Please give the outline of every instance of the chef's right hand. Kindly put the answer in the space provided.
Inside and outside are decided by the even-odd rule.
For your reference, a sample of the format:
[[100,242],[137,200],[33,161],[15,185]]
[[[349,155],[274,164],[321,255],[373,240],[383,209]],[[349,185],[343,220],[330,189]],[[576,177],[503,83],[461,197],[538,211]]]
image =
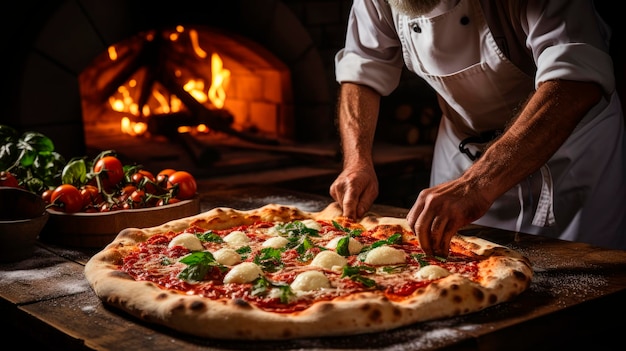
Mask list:
[[344,169],[330,187],[330,194],[335,201],[340,205],[343,211],[343,215],[349,218],[354,219],[362,218],[371,207],[379,192],[377,176],[373,166],[369,165],[365,166],[360,165],[353,167],[348,167]]

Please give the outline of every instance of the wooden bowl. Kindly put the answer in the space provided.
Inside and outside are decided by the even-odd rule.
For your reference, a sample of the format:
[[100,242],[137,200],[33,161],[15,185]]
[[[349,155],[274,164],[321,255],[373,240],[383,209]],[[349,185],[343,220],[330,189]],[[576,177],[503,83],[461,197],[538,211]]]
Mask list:
[[47,210],[50,215],[48,222],[40,236],[40,240],[50,243],[73,247],[101,249],[113,240],[124,228],[144,228],[156,226],[172,220],[194,215],[200,213],[200,202],[197,198],[163,206],[128,210],[120,210],[98,213],[77,213],[69,214],[51,209]]
[[33,253],[36,242],[49,217],[49,215],[45,208],[45,204],[42,198],[36,194],[19,188],[9,187],[0,187],[0,262],[9,262],[21,260],[30,257]]

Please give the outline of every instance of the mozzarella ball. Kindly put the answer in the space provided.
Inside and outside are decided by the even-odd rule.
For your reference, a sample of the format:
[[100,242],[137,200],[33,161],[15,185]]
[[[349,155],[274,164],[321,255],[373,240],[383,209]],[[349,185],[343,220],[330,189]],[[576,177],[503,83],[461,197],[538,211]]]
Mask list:
[[347,259],[333,251],[328,250],[326,251],[322,251],[316,255],[310,264],[311,266],[315,266],[327,269],[334,269],[334,267],[344,267],[347,263]]
[[273,237],[266,240],[262,245],[264,247],[281,248],[285,246],[286,246],[289,241],[286,238],[279,236],[275,237]]
[[191,251],[201,251],[205,249],[202,243],[195,234],[187,233],[182,233],[173,238],[168,245],[168,248],[171,248],[175,246],[182,246]]
[[417,279],[426,280],[432,280],[442,278],[450,275],[452,273],[445,268],[435,265],[428,265],[421,268],[415,275]]
[[329,280],[322,272],[318,271],[305,271],[297,276],[291,284],[290,287],[295,290],[300,291],[305,291],[318,290],[324,288],[330,288],[330,284]]
[[[361,250],[363,246],[363,244],[359,242],[359,241],[352,237],[349,238],[348,246],[349,254],[354,255],[358,254]],[[338,242],[344,237],[340,236],[334,238],[326,244],[327,248],[336,250]]]
[[367,255],[365,259],[365,263],[373,265],[387,265],[404,263],[406,259],[406,256],[404,251],[385,245],[372,249]]
[[321,231],[322,229],[321,225],[316,221],[312,219],[305,219],[301,221],[307,228],[314,229],[318,231]]
[[232,283],[248,283],[253,281],[262,275],[262,271],[259,266],[252,262],[243,262],[233,267],[225,276],[223,280],[225,284]]
[[242,231],[233,231],[224,237],[223,240],[230,245],[235,246],[237,247],[246,245],[250,240],[248,236]]
[[222,248],[212,253],[215,259],[219,263],[223,265],[231,266],[237,264],[241,262],[241,256],[234,249],[230,248]]

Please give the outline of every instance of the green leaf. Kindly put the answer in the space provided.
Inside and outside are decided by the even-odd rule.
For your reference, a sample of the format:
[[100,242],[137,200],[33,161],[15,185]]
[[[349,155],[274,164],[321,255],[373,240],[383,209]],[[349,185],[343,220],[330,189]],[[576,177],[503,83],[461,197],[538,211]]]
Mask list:
[[317,229],[307,227],[305,224],[300,221],[295,221],[287,223],[275,225],[275,229],[279,232],[280,235],[289,238],[297,238],[306,235],[318,237],[319,233]]
[[65,184],[70,184],[74,185],[78,187],[85,184],[87,180],[87,168],[83,159],[74,159],[69,162],[65,166],[62,171],[62,182]]
[[360,229],[352,229],[345,227],[341,225],[337,222],[333,220],[332,223],[335,228],[341,231],[348,233],[349,235],[353,237],[360,236],[362,232],[362,230]]
[[254,281],[252,286],[251,295],[256,296],[262,296],[267,295],[272,288],[277,288],[280,292],[280,297],[279,295],[280,302],[285,304],[288,303],[291,297],[296,296],[288,284],[281,282],[274,282],[268,279],[264,276],[261,276]]
[[274,272],[278,270],[283,267],[283,263],[281,259],[281,254],[282,250],[277,248],[268,247],[260,250],[260,251],[254,258],[254,263],[260,266],[263,271]]
[[29,147],[25,147],[27,148],[22,148],[21,153],[19,157],[20,165],[23,167],[27,168],[33,165],[35,158],[39,155],[36,151]]
[[412,254],[411,257],[422,267],[429,265],[431,264],[429,262],[425,260],[426,254],[422,253],[418,253],[420,254]]
[[204,233],[198,234],[197,235],[198,239],[204,242],[222,243],[223,241],[222,237],[210,230]]
[[183,280],[190,282],[195,282],[202,281],[206,275],[210,272],[213,267],[217,267],[223,270],[227,268],[220,264],[219,264],[211,253],[207,251],[197,251],[186,256],[179,260],[179,262],[189,265],[179,273],[178,277]]
[[26,143],[31,146],[33,150],[34,150],[38,153],[49,153],[54,151],[54,145],[51,139],[41,133],[35,132],[26,132],[22,137],[22,141]]
[[237,253],[241,255],[241,259],[243,260],[247,259],[248,255],[249,254],[253,251],[252,250],[250,246],[242,246],[235,250]]
[[336,252],[340,255],[345,257],[350,256],[349,246],[350,236],[351,235],[349,235],[342,237],[337,243]]
[[372,267],[366,266],[344,266],[342,270],[342,274],[341,278],[347,277],[356,282],[358,282],[369,288],[376,286],[376,282],[372,279],[363,276],[363,274],[370,273],[376,270]]

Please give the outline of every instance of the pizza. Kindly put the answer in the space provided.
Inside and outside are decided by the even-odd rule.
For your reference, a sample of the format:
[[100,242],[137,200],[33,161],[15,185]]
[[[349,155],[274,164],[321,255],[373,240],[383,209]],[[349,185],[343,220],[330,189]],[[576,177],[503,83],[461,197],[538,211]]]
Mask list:
[[449,257],[426,256],[405,219],[368,214],[357,221],[342,216],[338,204],[332,203],[319,212],[307,212],[293,206],[273,204],[250,210],[221,207],[149,228],[128,228],[121,231],[111,243],[90,258],[85,267],[85,276],[94,292],[103,302],[150,324],[159,325],[193,336],[220,339],[280,340],[298,338],[352,335],[384,331],[424,321],[469,314],[513,299],[528,288],[534,273],[528,259],[516,251],[477,237],[456,235],[452,240]]

